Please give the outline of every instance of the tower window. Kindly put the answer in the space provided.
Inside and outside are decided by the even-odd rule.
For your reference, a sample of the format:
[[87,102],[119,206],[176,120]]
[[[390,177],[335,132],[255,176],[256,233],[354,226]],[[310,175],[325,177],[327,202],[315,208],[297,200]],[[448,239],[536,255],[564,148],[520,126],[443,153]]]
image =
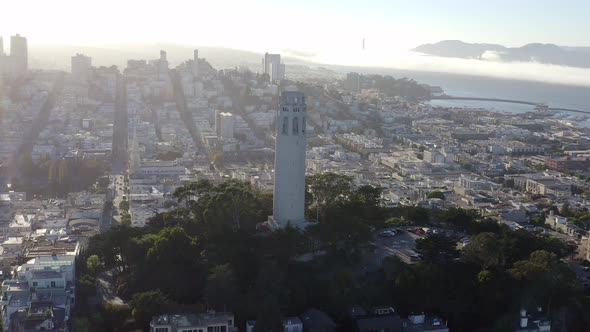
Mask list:
[[283,119],[282,128],[282,134],[287,135],[288,133],[288,117],[284,117]]
[[293,135],[297,135],[299,132],[299,122],[297,117],[295,117],[293,118],[293,122],[292,129]]
[[304,117],[302,117],[302,133],[305,133],[306,127],[306,118]]
[[283,111],[286,112],[287,110],[287,108],[285,107],[283,107]]

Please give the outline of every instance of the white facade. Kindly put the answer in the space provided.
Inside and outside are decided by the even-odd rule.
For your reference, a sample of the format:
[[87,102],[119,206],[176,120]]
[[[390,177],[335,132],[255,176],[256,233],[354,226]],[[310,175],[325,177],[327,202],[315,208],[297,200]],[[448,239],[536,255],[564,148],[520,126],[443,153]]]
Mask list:
[[296,226],[305,222],[304,210],[305,192],[305,176],[306,170],[305,166],[306,152],[306,105],[304,93],[294,91],[286,91],[281,94],[279,108],[277,116],[275,158],[275,175],[273,209],[273,219],[279,227],[284,227],[288,224]]
[[28,50],[27,39],[17,34],[17,35],[10,37],[10,55],[6,55],[4,52],[3,42],[0,36],[0,76],[16,77],[25,75],[28,69]]
[[218,136],[226,140],[230,140],[234,138],[235,121],[235,117],[232,113],[226,112],[220,112],[216,121],[219,121],[219,126],[215,126],[219,128]]
[[91,67],[91,57],[86,56],[82,54],[77,54],[71,57],[71,71],[73,79],[79,82],[87,82],[89,78]]
[[263,67],[264,73],[269,75],[271,81],[281,80],[285,78],[285,68],[284,64],[281,64],[281,58],[280,54],[273,54],[265,53],[263,61]]
[[28,69],[28,50],[27,39],[18,34],[11,37],[11,55],[15,60],[16,69],[17,73],[21,75],[26,73]]

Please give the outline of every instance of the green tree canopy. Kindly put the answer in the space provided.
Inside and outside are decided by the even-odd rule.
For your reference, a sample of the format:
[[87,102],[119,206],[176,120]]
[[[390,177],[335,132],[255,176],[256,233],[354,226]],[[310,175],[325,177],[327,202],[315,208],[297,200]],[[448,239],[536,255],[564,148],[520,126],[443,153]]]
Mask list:
[[421,254],[423,259],[430,262],[439,263],[447,262],[452,259],[457,258],[459,253],[457,249],[457,244],[456,239],[438,234],[433,234],[424,238],[416,240],[416,251]]
[[446,199],[446,197],[444,193],[438,190],[435,190],[428,193],[427,198],[431,199],[432,198],[436,198],[444,200]]

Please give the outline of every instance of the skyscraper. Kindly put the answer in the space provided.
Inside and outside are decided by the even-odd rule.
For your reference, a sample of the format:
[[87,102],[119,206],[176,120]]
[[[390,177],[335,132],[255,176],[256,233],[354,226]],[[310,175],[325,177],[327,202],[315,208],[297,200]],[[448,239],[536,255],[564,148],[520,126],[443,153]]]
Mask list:
[[216,111],[216,119],[215,127],[216,125],[217,135],[221,138],[226,140],[230,140],[234,138],[235,117],[232,113],[228,112],[220,112]]
[[21,75],[25,74],[28,69],[28,52],[27,39],[18,34],[11,37],[11,56],[13,59],[15,67],[15,73]]
[[273,212],[271,223],[272,227],[284,228],[289,224],[295,227],[300,227],[305,221],[304,208],[305,210],[306,138],[306,103],[304,93],[296,91],[283,91],[280,97],[279,107],[276,124],[275,169]]
[[355,72],[349,72],[351,73],[347,73],[346,81],[345,85],[347,90],[357,93],[360,92],[361,82],[361,75]]
[[160,50],[160,57],[157,62],[157,74],[159,79],[167,79],[169,74],[168,73],[168,66],[167,55],[166,51],[162,50]]
[[271,81],[281,80],[285,78],[285,65],[281,63],[281,58],[280,54],[273,54],[265,53],[262,63],[264,74],[268,74]]
[[193,57],[192,68],[192,73],[194,77],[198,77],[199,60],[198,59],[198,49],[195,49],[193,52]]
[[0,57],[4,55],[4,47],[3,40],[2,36],[0,36]]
[[91,69],[91,57],[86,56],[82,54],[77,54],[71,57],[71,71],[73,79],[80,82],[86,82],[88,81]]

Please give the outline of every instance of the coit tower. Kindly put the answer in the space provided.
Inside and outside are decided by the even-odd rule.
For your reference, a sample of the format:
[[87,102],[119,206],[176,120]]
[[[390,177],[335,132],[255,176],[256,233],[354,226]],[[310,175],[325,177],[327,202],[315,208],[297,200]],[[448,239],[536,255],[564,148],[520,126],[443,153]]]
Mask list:
[[280,94],[279,106],[276,123],[275,170],[273,210],[273,219],[275,227],[284,228],[289,224],[294,227],[301,227],[305,222],[304,211],[305,207],[306,141],[306,101],[303,93],[296,91],[285,91]]

